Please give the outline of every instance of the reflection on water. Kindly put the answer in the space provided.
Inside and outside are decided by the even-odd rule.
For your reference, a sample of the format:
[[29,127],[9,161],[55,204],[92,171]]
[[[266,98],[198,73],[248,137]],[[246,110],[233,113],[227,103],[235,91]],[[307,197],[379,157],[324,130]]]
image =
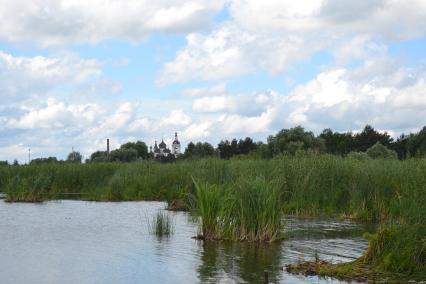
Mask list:
[[197,228],[186,212],[167,212],[172,216],[175,227],[175,233],[169,237],[159,238],[148,233],[147,220],[159,210],[163,209],[166,204],[157,202],[131,202],[107,203],[76,201],[54,201],[41,204],[10,204],[0,201],[0,283],[262,283],[265,269],[271,282],[280,283],[330,283],[329,279],[289,275],[282,269],[285,264],[304,259],[312,259],[316,251],[324,259],[335,261],[350,261],[360,256],[367,244],[360,236],[367,229],[350,222],[325,219],[309,219],[287,218],[285,227],[287,239],[283,242],[271,244],[255,244],[235,242],[207,242],[197,241],[191,238],[197,233]]
[[213,242],[201,243],[202,248],[201,259],[202,261],[198,270],[201,282],[210,283],[216,283],[222,280],[230,280],[236,283],[245,283],[243,282],[254,283],[258,282],[262,279],[265,270],[268,271],[270,279],[279,279],[279,276],[282,272],[282,265],[281,261],[282,251],[282,243],[266,244],[254,244],[226,242],[218,244]]

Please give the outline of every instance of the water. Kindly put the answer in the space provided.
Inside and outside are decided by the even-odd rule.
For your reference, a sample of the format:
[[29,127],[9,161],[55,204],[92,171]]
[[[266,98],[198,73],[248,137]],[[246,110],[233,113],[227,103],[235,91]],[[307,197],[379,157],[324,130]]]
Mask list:
[[337,262],[350,261],[360,256],[368,244],[360,236],[365,229],[351,222],[322,219],[306,219],[288,218],[285,226],[289,239],[281,243],[269,244],[257,244],[226,242],[202,242],[191,239],[197,232],[197,227],[186,212],[170,212],[175,223],[175,233],[171,237],[159,238],[148,233],[147,219],[166,206],[162,202],[130,202],[108,203],[77,201],[52,201],[39,204],[11,204],[0,201],[0,283],[262,283],[264,270],[269,270],[269,280],[278,283],[342,283],[336,280],[290,275],[282,269],[285,264],[305,260],[311,260],[317,250],[321,258]]

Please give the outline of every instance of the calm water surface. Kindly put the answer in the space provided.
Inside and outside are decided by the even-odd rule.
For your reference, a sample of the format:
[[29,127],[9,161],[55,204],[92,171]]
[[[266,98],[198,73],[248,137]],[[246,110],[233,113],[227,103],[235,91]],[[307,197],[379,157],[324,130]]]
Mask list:
[[316,250],[321,258],[337,262],[350,261],[360,256],[368,244],[361,237],[365,229],[351,222],[326,219],[309,219],[287,218],[285,227],[289,239],[283,242],[270,245],[226,242],[219,243],[211,242],[204,243],[190,238],[197,233],[197,227],[186,212],[168,212],[173,218],[175,225],[175,234],[170,237],[160,239],[148,233],[147,219],[166,206],[162,202],[128,202],[108,203],[77,201],[52,201],[39,204],[10,204],[0,201],[0,283],[262,283],[264,270],[270,271],[270,281],[278,283],[342,283],[337,280],[288,275],[282,268],[285,264],[313,258]]

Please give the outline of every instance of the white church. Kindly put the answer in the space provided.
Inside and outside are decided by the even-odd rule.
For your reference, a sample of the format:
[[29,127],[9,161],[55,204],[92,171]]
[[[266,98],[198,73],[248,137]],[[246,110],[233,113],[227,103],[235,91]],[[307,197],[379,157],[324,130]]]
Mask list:
[[176,131],[175,133],[175,138],[173,142],[172,143],[172,148],[171,150],[168,148],[166,143],[165,143],[163,139],[159,145],[157,145],[157,141],[155,141],[155,144],[153,148],[151,145],[150,150],[154,156],[154,158],[157,158],[166,157],[170,155],[175,155],[175,159],[180,153],[181,155],[181,145],[178,139],[178,136]]

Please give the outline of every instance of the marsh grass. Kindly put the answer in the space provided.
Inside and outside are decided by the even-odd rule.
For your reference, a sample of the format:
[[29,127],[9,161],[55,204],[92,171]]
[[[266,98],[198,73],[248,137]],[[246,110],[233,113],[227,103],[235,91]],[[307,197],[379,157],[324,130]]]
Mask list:
[[282,219],[282,214],[279,190],[273,183],[266,182],[265,177],[257,177],[245,181],[228,189],[224,189],[220,187],[206,183],[200,183],[194,180],[194,184],[196,189],[193,205],[193,213],[198,216],[201,224],[201,235],[198,237],[207,240],[232,240],[256,242],[271,242],[277,240],[281,237]]
[[71,198],[78,196],[82,199],[107,201],[132,200],[160,200],[167,201],[180,200],[189,206],[200,221],[200,234],[208,239],[225,239],[255,241],[259,240],[270,241],[280,238],[279,230],[282,214],[291,214],[315,216],[345,216],[362,222],[377,223],[383,228],[369,238],[370,247],[363,262],[384,271],[396,271],[409,275],[426,275],[426,219],[426,159],[387,160],[344,158],[330,155],[296,156],[282,156],[269,160],[247,159],[243,160],[233,159],[228,160],[212,159],[182,161],[172,164],[162,164],[149,161],[131,163],[67,164],[55,164],[20,166],[0,166],[0,192],[6,192],[9,202],[20,201],[36,202],[48,199]]
[[172,235],[174,232],[174,224],[173,220],[171,216],[165,212],[161,211],[159,211],[149,220],[148,218],[147,222],[148,226],[148,231],[152,234],[156,235],[158,237],[163,237]]

